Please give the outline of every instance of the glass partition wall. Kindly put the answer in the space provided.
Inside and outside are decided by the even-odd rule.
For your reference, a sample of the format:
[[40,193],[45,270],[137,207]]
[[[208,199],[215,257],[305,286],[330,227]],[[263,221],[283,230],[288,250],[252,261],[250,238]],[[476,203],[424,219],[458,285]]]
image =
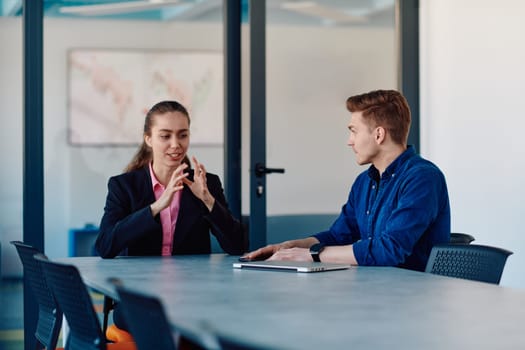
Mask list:
[[[103,211],[108,177],[122,172],[141,140],[141,122],[147,109],[162,89],[174,98],[192,100],[198,104],[221,77],[207,75],[203,69],[191,88],[173,78],[173,71],[152,75],[155,66],[142,63],[147,55],[181,53],[223,53],[222,0],[177,2],[170,6],[162,6],[156,1],[139,8],[131,1],[86,1],[44,0],[44,132],[46,252],[52,257],[70,254],[69,231],[91,225],[97,226]],[[314,214],[331,215],[338,212],[357,173],[361,171],[346,144],[349,113],[345,110],[345,100],[350,95],[378,88],[394,88],[398,87],[395,0],[325,0],[311,1],[267,0],[266,5],[266,165],[286,169],[286,173],[268,176],[266,190],[268,216]],[[213,92],[215,104],[208,103],[205,112],[193,110],[195,138],[189,151],[206,164],[209,170],[223,177],[223,90]],[[243,106],[242,113],[242,214],[250,215],[249,173],[254,168],[249,159],[250,141],[248,0],[242,3],[243,26],[242,51]],[[13,47],[5,52],[20,55],[12,62],[6,61],[9,55],[3,55],[3,69],[10,72],[22,72],[21,42],[14,39],[21,35],[20,8],[2,14],[2,41]],[[13,118],[14,128],[3,140],[12,148],[8,155],[16,160],[10,171],[19,171],[11,177],[21,179],[22,149],[16,131],[22,128],[21,120]],[[3,108],[13,108],[19,100],[18,110],[5,110],[5,115],[21,114],[21,77],[17,84],[2,84],[14,97]],[[21,216],[13,211],[21,201],[21,189],[12,195],[5,194],[10,219]],[[21,235],[21,221],[9,226]],[[6,273],[20,274],[20,268],[16,265]],[[204,115],[211,118],[209,123],[197,120]],[[144,81],[155,79],[155,85],[147,86]],[[212,132],[199,134],[199,129]]]
[[141,143],[145,113],[154,103],[168,99],[177,100],[186,105],[192,119],[189,155],[195,155],[210,171],[223,177],[223,112],[222,1],[177,2],[170,6],[160,6],[156,1],[138,8],[131,2],[85,2],[81,5],[71,6],[65,1],[56,1],[48,4],[44,26],[44,78],[45,186],[45,230],[46,252],[51,256],[67,256],[74,250],[72,238],[85,227],[98,226],[103,212],[109,177],[122,173]]
[[22,18],[13,16],[0,16],[0,44],[2,48],[0,56],[0,113],[2,124],[0,131],[0,142],[1,156],[3,167],[0,173],[0,224],[0,277],[21,276],[22,269],[15,251],[10,245],[9,241],[21,239],[22,233],[22,199],[23,177],[23,101],[22,97],[23,85],[23,35]]
[[[272,174],[266,177],[267,244],[304,236],[326,228],[345,202],[353,180],[364,168],[356,165],[354,154],[347,144],[349,113],[346,109],[346,100],[349,96],[377,89],[398,89],[398,54],[395,12],[396,0],[374,1],[343,1],[329,0],[307,1],[267,0],[266,5],[266,166],[285,169],[285,174]],[[248,173],[243,171],[243,213],[250,212],[248,196],[255,196],[256,189],[249,188]],[[249,142],[243,138],[243,168],[254,167],[253,161],[249,162]],[[243,121],[249,122],[246,117],[246,106]]]

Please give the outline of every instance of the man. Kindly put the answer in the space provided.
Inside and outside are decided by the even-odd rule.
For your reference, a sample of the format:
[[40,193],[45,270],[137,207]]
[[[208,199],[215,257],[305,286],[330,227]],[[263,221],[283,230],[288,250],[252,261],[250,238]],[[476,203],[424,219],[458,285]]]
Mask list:
[[339,216],[328,230],[303,239],[287,241],[261,248],[245,255],[245,259],[253,260],[257,259],[336,262],[364,265],[395,266],[424,271],[432,247],[436,244],[450,242],[450,206],[445,178],[437,166],[416,154],[413,146],[406,146],[411,118],[407,101],[399,92],[390,90],[378,90],[348,98],[346,107],[351,113],[351,120],[348,127],[350,133],[348,143],[355,153],[358,165],[372,164],[369,168],[358,176],[351,189],[348,199]]

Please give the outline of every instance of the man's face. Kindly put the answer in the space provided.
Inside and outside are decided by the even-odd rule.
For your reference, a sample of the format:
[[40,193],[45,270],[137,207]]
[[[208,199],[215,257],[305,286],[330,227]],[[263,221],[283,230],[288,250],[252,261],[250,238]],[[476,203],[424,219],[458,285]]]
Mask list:
[[348,141],[348,145],[351,146],[356,155],[356,162],[361,165],[372,163],[379,153],[379,145],[376,138],[376,130],[365,122],[362,115],[362,112],[351,112],[351,119],[348,128],[350,133]]

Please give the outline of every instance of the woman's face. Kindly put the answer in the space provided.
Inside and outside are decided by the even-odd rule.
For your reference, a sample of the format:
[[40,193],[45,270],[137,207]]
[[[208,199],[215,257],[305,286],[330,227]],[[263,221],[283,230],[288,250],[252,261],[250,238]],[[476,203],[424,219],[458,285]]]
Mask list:
[[151,135],[145,135],[144,139],[147,145],[151,147],[153,156],[153,165],[171,168],[179,166],[187,152],[189,145],[189,121],[186,115],[180,112],[168,112],[163,114],[157,114],[152,116],[152,122]]

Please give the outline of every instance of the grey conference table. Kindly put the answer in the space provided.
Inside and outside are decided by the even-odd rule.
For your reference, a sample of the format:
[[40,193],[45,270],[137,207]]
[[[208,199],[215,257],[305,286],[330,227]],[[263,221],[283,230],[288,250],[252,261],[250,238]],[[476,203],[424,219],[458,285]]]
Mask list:
[[73,264],[79,269],[86,285],[108,296],[117,297],[107,277],[119,277],[128,288],[160,297],[172,324],[191,331],[198,331],[204,321],[219,333],[274,349],[508,349],[525,348],[525,291],[390,267],[355,267],[348,270],[306,274],[289,272],[232,269],[236,257],[219,254],[195,256],[157,257],[128,257],[105,260],[97,257],[65,258],[57,261]]

